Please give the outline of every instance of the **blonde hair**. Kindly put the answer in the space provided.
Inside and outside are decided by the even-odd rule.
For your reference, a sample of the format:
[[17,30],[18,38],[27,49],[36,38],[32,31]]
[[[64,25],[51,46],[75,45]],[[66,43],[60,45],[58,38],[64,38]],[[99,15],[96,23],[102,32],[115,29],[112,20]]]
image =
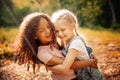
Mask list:
[[75,25],[75,31],[77,35],[79,35],[78,30],[78,21],[76,16],[74,15],[76,14],[74,14],[70,11],[66,9],[63,9],[59,10],[53,13],[51,17],[52,22],[54,23],[59,20],[65,20],[70,23],[74,23]]

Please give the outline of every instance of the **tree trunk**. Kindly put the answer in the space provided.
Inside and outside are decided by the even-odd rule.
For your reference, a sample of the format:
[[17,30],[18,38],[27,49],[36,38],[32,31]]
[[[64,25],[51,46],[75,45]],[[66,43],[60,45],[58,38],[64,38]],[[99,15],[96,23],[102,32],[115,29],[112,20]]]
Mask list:
[[111,0],[108,0],[109,6],[111,10],[112,18],[112,25],[116,23],[116,20],[114,8],[112,4]]

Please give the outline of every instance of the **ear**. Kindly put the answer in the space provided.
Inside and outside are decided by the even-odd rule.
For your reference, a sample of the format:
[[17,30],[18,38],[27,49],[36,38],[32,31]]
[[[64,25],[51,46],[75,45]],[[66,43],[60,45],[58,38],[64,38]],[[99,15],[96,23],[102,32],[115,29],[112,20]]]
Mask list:
[[72,28],[75,29],[76,27],[75,23],[72,23]]

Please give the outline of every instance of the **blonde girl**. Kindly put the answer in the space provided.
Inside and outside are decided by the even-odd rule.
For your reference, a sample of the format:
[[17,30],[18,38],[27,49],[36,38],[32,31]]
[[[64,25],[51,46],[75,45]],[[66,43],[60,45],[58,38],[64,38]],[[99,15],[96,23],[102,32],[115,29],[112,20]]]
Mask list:
[[[55,26],[56,32],[57,37],[61,40],[62,41],[60,41],[65,48],[67,52],[66,57],[63,63],[59,65],[53,67],[53,69],[58,70],[64,73],[66,73],[70,68],[76,58],[82,61],[83,60],[88,60],[89,58],[89,57],[86,47],[85,43],[81,37],[79,35],[78,30],[77,32],[78,28],[78,22],[76,17],[71,11],[64,9],[62,9],[57,11],[52,14],[52,20]],[[79,80],[102,80],[102,76],[99,70],[94,68],[86,67],[87,68],[78,69],[77,71],[77,75]],[[91,70],[91,72],[90,74],[88,70]],[[88,69],[89,68],[91,69]]]

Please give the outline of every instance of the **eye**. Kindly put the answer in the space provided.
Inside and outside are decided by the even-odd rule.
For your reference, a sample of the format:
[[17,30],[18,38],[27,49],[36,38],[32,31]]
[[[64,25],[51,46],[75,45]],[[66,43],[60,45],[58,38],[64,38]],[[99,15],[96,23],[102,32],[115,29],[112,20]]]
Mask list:
[[37,31],[42,32],[45,30],[41,29]]
[[65,29],[61,29],[61,31],[65,31]]
[[38,31],[41,32],[43,32],[43,30]]
[[55,33],[57,34],[58,32],[56,29]]
[[50,28],[50,26],[47,26],[47,28]]

